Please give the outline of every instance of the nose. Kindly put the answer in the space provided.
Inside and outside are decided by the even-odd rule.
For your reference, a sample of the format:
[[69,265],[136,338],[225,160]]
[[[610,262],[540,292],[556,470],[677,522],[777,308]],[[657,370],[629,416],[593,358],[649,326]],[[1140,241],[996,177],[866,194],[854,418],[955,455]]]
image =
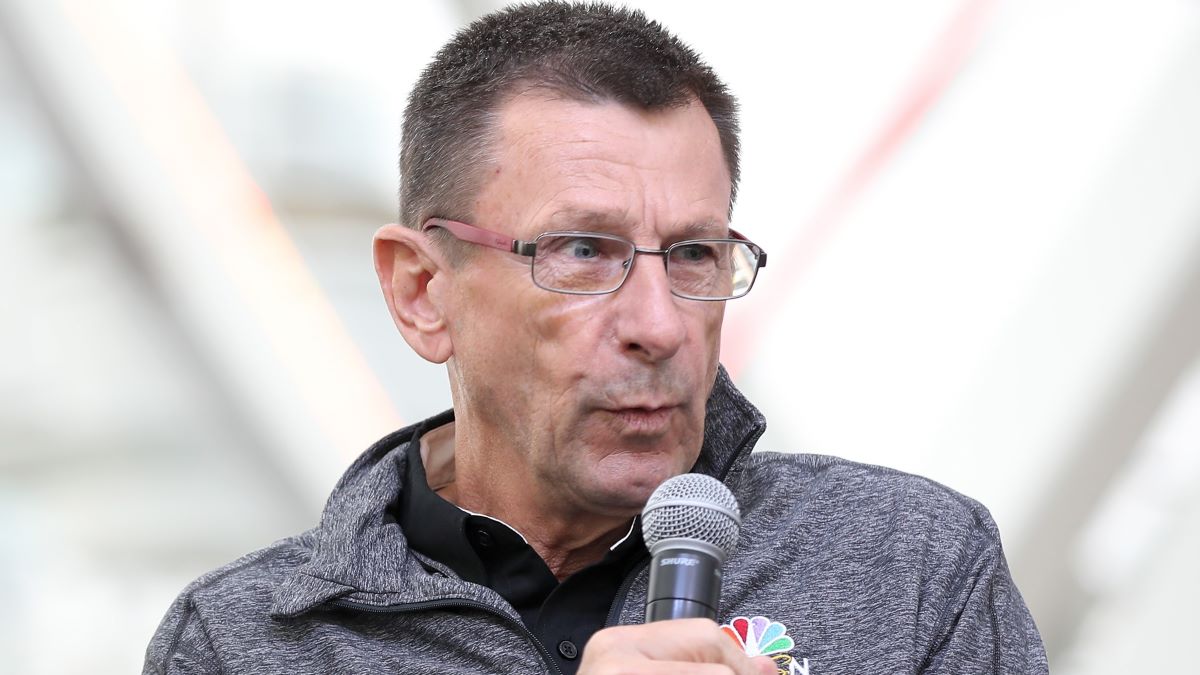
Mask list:
[[670,284],[662,260],[653,256],[635,256],[632,269],[621,288],[615,293],[618,304],[617,335],[625,352],[648,362],[657,362],[671,358],[680,348],[686,339],[687,329],[679,302],[691,302],[682,300],[671,294]]

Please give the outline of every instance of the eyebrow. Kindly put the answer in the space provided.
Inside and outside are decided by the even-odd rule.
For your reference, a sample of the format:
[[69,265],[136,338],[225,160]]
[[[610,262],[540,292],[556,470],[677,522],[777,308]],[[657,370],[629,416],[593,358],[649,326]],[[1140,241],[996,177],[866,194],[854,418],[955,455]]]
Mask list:
[[[615,210],[599,210],[571,207],[566,207],[554,212],[547,220],[546,224],[556,227],[563,223],[571,228],[610,234],[626,235],[637,226],[622,212]],[[669,238],[677,240],[715,238],[727,236],[728,226],[715,218],[684,223],[673,227]]]
[[614,210],[595,210],[572,207],[567,207],[555,211],[548,220],[546,224],[555,225],[562,224],[574,229],[579,228],[604,232],[612,232],[632,229],[634,224],[621,212]]
[[681,239],[704,238],[712,238],[728,236],[729,226],[712,219],[709,220],[687,223],[681,226],[680,229],[682,235]]

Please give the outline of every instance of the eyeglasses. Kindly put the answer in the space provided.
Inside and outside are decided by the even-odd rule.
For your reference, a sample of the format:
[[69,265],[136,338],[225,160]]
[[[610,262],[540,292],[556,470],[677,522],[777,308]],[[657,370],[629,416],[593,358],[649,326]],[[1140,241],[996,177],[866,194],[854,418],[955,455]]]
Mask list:
[[663,257],[672,294],[685,299],[712,301],[735,299],[746,295],[753,286],[758,270],[766,265],[767,255],[761,248],[733,230],[729,239],[696,239],[677,242],[664,249],[640,248],[628,239],[611,234],[576,231],[557,231],[540,234],[532,241],[522,241],[464,223],[438,218],[429,218],[422,227],[422,232],[437,227],[447,230],[457,239],[531,258],[531,273],[534,284],[548,291],[582,295],[599,295],[616,291],[627,279],[637,253]]

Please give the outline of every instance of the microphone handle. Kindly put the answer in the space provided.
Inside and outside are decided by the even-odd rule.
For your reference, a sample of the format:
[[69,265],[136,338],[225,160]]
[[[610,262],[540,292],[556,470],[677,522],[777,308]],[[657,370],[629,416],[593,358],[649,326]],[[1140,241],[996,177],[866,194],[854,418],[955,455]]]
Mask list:
[[707,618],[715,621],[720,600],[721,582],[721,564],[715,557],[705,552],[680,547],[661,550],[655,554],[651,562],[646,609],[646,622],[685,618]]

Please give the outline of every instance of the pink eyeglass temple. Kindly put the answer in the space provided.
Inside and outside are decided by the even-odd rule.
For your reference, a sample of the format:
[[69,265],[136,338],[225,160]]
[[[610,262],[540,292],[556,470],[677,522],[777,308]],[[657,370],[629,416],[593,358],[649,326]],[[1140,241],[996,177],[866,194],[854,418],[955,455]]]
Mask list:
[[423,232],[435,227],[440,227],[448,230],[458,239],[501,250],[519,253],[519,245],[526,243],[507,236],[460,222],[438,218],[429,218],[421,228]]

